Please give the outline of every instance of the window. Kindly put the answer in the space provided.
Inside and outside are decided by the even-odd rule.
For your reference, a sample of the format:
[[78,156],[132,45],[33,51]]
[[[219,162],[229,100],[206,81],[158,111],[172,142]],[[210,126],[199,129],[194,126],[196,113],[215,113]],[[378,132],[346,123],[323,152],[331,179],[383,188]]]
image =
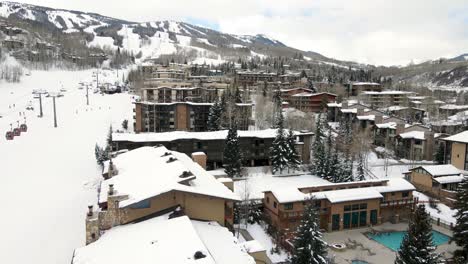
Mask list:
[[468,144],[465,144],[465,160],[464,169],[467,170],[468,170]]
[[353,204],[352,207],[353,212],[355,210],[359,210],[359,204]]
[[284,204],[284,206],[285,210],[292,210],[293,208],[293,203],[288,203]]
[[367,203],[363,203],[362,204],[361,203],[359,207],[362,211],[362,209],[367,209]]
[[402,197],[407,198],[405,197],[409,197],[409,192],[407,191],[402,193]]
[[273,204],[274,209],[275,208],[277,208],[277,203],[275,201]]
[[391,192],[391,195],[394,196],[395,196],[395,192]]
[[130,205],[130,208],[135,209],[139,209],[150,208],[150,200],[144,200],[139,202],[138,202],[134,204]]
[[270,201],[268,196],[266,199],[266,203],[269,204],[269,200]]
[[344,211],[351,211],[351,205],[347,205],[345,206],[344,207]]

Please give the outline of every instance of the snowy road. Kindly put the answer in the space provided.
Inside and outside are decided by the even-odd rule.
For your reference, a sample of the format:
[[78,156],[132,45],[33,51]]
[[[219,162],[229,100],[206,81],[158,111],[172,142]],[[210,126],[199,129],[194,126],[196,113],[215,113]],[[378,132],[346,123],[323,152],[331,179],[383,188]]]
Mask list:
[[[85,231],[84,218],[87,204],[96,201],[96,185],[99,179],[99,168],[96,164],[94,156],[94,146],[96,142],[104,142],[108,128],[111,121],[117,129],[124,118],[131,121],[132,111],[130,96],[125,94],[103,96],[90,92],[90,106],[86,107],[85,90],[77,90],[79,80],[91,77],[91,71],[71,72],[34,72],[19,84],[0,83],[0,123],[0,163],[1,167],[0,182],[0,199],[3,203],[0,221],[0,259],[2,263],[10,263],[61,264],[70,262],[74,248],[84,245]],[[32,99],[31,89],[60,89],[60,82],[68,90],[63,98],[57,98],[58,128],[53,127],[52,98],[44,98],[44,119],[37,118],[38,111],[37,100]],[[31,99],[34,103],[35,112],[27,111],[29,131],[12,141],[6,141],[4,135],[12,123],[16,124],[16,120],[21,120],[18,114]],[[10,107],[14,102],[15,108]]]

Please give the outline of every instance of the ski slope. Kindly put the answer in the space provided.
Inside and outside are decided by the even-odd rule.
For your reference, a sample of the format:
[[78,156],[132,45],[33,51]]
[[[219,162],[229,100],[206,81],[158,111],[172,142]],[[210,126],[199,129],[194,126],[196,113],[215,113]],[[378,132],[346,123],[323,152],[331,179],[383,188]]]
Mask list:
[[[31,76],[24,76],[21,83],[17,84],[0,83],[0,158],[1,162],[0,185],[0,199],[3,203],[2,214],[0,221],[0,232],[3,236],[0,240],[0,259],[2,263],[64,264],[70,262],[74,249],[85,244],[85,214],[88,204],[95,202],[97,198],[96,187],[99,180],[100,169],[94,158],[94,147],[96,142],[103,143],[111,122],[115,128],[119,128],[123,119],[127,119],[131,122],[132,111],[131,96],[127,94],[105,95],[95,94],[90,90],[90,105],[86,106],[85,90],[78,90],[78,82],[85,79],[92,81],[92,71],[67,72],[63,71],[51,71],[47,72],[33,71]],[[38,118],[38,100],[33,98],[31,93],[33,89],[59,90],[63,86],[67,90],[62,97],[56,99],[58,128],[53,127],[52,98],[43,98],[44,118]],[[29,131],[11,141],[6,141],[4,134],[13,122],[16,127],[16,120],[22,120],[18,112],[26,112]],[[35,111],[27,111],[23,108],[31,101]],[[116,78],[116,73],[108,72],[103,78],[111,79]]]

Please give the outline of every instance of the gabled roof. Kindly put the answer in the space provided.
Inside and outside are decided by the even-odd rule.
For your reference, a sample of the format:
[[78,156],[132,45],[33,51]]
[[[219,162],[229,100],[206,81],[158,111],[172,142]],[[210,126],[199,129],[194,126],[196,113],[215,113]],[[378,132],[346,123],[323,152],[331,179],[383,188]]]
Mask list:
[[[239,200],[238,196],[222,184],[185,154],[168,150],[164,147],[143,147],[121,154],[113,159],[114,168],[118,171],[118,174],[102,182],[99,200],[100,203],[107,202],[107,193],[109,184],[114,184],[114,188],[119,195],[128,195],[128,199],[124,200],[119,203],[119,207],[125,207],[156,196],[172,191],[178,191],[198,194],[232,200]],[[105,168],[109,166],[109,162],[105,162]],[[183,175],[184,172],[190,172],[189,174]]]
[[468,130],[443,139],[444,140],[453,142],[468,143]]
[[[279,203],[285,203],[303,201],[311,198],[318,199],[326,199],[333,203],[338,203],[350,201],[364,200],[382,198],[381,192],[382,193],[401,191],[411,191],[415,189],[413,185],[404,179],[400,178],[394,178],[387,180],[369,180],[360,183],[370,182],[368,183],[377,182],[384,182],[385,185],[381,186],[364,187],[325,191],[306,193],[302,192],[297,188],[291,186],[289,187],[276,188],[271,191]],[[343,186],[350,183],[339,183],[335,186]],[[318,187],[316,186],[309,186],[312,187]],[[302,187],[303,189],[307,187]]]
[[[254,259],[248,254],[246,249],[241,245],[228,229],[213,222],[207,222],[191,221],[186,215],[168,220],[168,214],[141,222],[114,227],[106,232],[96,241],[84,247],[76,249],[73,259],[71,264],[127,264],[131,263],[146,264],[162,263],[207,264],[215,264],[219,263],[234,264],[240,263],[255,264]],[[195,259],[194,255],[198,251],[204,254],[205,258]]]
[[409,170],[411,170],[412,171],[421,168],[428,172],[428,173],[434,177],[446,176],[451,175],[458,175],[462,172],[459,169],[454,166],[450,164],[445,164],[443,165],[432,165],[420,166]]

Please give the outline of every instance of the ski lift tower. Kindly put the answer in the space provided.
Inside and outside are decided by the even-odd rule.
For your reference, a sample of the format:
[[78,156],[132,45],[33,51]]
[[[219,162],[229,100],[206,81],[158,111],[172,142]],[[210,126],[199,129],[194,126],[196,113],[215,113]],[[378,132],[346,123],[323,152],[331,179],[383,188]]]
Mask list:
[[33,94],[36,95],[38,95],[40,110],[40,112],[39,117],[43,118],[42,97],[43,94],[48,94],[46,93],[48,92],[43,89],[35,89],[34,91],[33,89]]
[[49,92],[50,97],[52,97],[53,101],[53,105],[54,121],[54,127],[57,127],[57,123],[56,110],[56,97],[60,96],[59,95],[59,92]]

